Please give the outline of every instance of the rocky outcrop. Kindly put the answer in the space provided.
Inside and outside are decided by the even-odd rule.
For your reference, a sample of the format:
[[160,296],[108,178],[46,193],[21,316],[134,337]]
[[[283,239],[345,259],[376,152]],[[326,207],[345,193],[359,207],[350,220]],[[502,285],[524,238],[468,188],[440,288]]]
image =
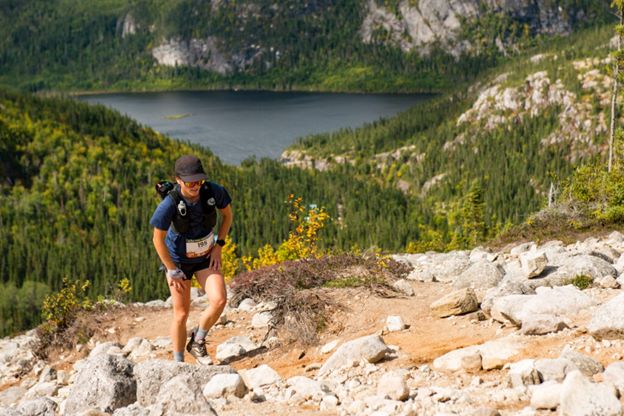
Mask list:
[[169,66],[186,66],[197,67],[216,72],[220,74],[227,74],[231,72],[235,69],[242,69],[252,62],[258,54],[252,54],[248,56],[232,55],[227,55],[221,51],[219,47],[220,43],[219,39],[215,37],[209,37],[205,39],[192,39],[187,41],[179,38],[175,38],[169,39],[152,49],[152,54],[154,58],[160,65]]
[[[452,54],[458,56],[463,52],[474,49],[474,45],[461,37],[462,22],[470,22],[482,18],[486,14],[500,13],[526,24],[528,29],[534,33],[551,34],[565,34],[570,32],[575,21],[583,18],[583,11],[565,10],[553,4],[523,0],[519,1],[491,0],[484,2],[473,0],[439,0],[400,1],[395,12],[381,5],[376,0],[368,0],[368,11],[360,31],[363,42],[388,44],[400,47],[403,51],[415,51],[422,55],[427,55],[433,45],[440,45]],[[505,49],[505,39],[499,38],[497,44],[501,50]]]

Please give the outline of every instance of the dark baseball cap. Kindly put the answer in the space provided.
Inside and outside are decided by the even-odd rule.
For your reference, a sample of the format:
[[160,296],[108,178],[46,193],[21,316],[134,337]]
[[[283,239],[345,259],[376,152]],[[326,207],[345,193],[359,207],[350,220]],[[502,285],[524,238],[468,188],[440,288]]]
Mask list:
[[176,176],[183,180],[187,182],[191,182],[208,179],[201,162],[198,158],[192,155],[184,155],[177,159],[175,163],[175,172]]

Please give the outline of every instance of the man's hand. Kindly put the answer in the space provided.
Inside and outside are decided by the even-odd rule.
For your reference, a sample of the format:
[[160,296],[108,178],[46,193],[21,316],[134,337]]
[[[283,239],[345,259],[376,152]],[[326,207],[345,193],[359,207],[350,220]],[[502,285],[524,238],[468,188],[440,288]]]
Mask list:
[[222,247],[219,245],[215,245],[211,250],[209,256],[210,254],[210,263],[209,268],[217,271],[221,270],[221,259]]
[[167,278],[169,286],[171,286],[177,291],[181,291],[183,288],[183,282],[185,275],[180,269],[176,268],[177,269],[168,269],[166,273]]

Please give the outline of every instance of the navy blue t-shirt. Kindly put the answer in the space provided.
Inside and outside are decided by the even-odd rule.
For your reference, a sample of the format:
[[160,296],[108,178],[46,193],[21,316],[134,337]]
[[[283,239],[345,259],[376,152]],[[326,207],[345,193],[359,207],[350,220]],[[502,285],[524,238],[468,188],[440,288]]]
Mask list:
[[[203,238],[209,235],[212,230],[202,224],[203,210],[199,201],[193,203],[183,198],[186,204],[187,210],[190,220],[190,230],[186,233],[179,233],[173,230],[172,223],[174,217],[177,211],[174,200],[170,195],[163,199],[154,212],[150,222],[152,226],[161,230],[168,230],[165,240],[166,246],[173,261],[177,263],[200,263],[205,260],[205,257],[186,258],[186,239],[192,239],[193,240]],[[231,203],[231,198],[227,191],[220,185],[210,182],[205,182],[211,188],[215,201],[215,206],[221,210]]]

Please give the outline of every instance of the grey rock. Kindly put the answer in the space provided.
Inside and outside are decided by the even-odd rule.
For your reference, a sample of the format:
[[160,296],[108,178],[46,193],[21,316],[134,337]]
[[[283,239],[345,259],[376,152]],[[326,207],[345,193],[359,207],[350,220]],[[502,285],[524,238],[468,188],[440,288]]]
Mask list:
[[544,382],[549,381],[562,382],[569,373],[573,371],[578,371],[578,370],[575,364],[569,360],[561,358],[557,358],[553,359],[539,359],[535,361],[534,365],[540,375],[540,377]]
[[621,396],[624,394],[624,361],[617,361],[609,364],[604,372],[603,376],[605,382],[610,383],[616,388]]
[[383,397],[398,401],[405,401],[409,396],[409,389],[406,382],[406,375],[400,372],[385,373],[379,380],[377,390],[377,395]]
[[609,416],[620,416],[622,411],[621,405],[615,394],[615,390],[603,384],[596,384],[589,381],[578,371],[573,371],[568,375],[563,383],[561,390],[560,416],[588,416],[592,415]]
[[445,371],[454,372],[462,370],[468,372],[478,371],[482,369],[482,360],[481,353],[477,345],[467,347],[451,351],[433,360],[433,368],[437,371]]
[[568,360],[573,363],[576,367],[584,376],[589,377],[604,371],[602,364],[590,357],[572,350],[566,350],[561,354],[560,358]]
[[39,382],[48,382],[53,381],[57,379],[57,370],[53,368],[48,365],[42,371],[39,377]]
[[4,407],[0,406],[0,415],[5,416],[24,416],[22,413],[17,410],[13,408],[8,407]]
[[21,415],[26,416],[56,416],[57,403],[49,398],[45,397],[41,397],[36,399],[23,401],[17,408]]
[[510,365],[508,376],[508,383],[510,387],[515,388],[538,384],[542,381],[539,373],[535,367],[535,360],[531,359],[527,359],[516,362]]
[[523,253],[528,252],[535,249],[537,245],[533,242],[526,242],[528,243],[523,243],[511,248],[510,253],[513,256],[519,256]]
[[624,293],[618,295],[596,309],[588,326],[588,329],[592,336],[598,339],[615,339],[624,338],[624,322],[621,318],[624,313]]
[[548,259],[545,253],[541,252],[528,252],[520,255],[520,260],[523,273],[525,277],[529,279],[537,277],[543,272],[546,267],[548,263]]
[[150,308],[158,309],[159,308],[167,308],[171,305],[164,301],[159,299],[160,300],[155,300],[147,302],[146,302],[144,306]]
[[544,335],[550,333],[555,333],[568,328],[569,326],[564,318],[554,315],[531,315],[523,320],[520,332],[525,335]]
[[25,399],[35,399],[39,397],[52,396],[56,395],[59,388],[58,384],[53,381],[48,382],[40,382],[32,386],[24,396]]
[[568,258],[555,270],[541,278],[531,280],[531,284],[539,285],[560,286],[567,285],[578,276],[582,275],[587,276],[593,280],[599,279],[608,276],[617,277],[617,272],[611,264],[601,258],[585,254],[582,255],[572,256]]
[[6,389],[7,390],[0,391],[0,406],[7,406],[13,404],[18,403],[21,398],[25,395],[27,391],[24,387],[18,386],[13,386]]
[[113,416],[154,416],[149,408],[145,408],[141,406],[136,403],[134,403],[128,406],[114,410]]
[[216,415],[207,399],[203,396],[201,388],[197,380],[189,374],[182,374],[174,377],[162,385],[157,397],[156,408],[166,415]]
[[75,414],[90,408],[96,408],[111,413],[117,408],[124,407],[136,401],[136,382],[133,376],[133,365],[128,359],[114,355],[100,354],[89,359],[78,373],[75,382],[72,387],[70,395],[66,402],[65,411],[69,414]]
[[530,387],[531,402],[531,407],[535,409],[556,409],[559,405],[562,388],[562,384],[552,381],[548,381],[541,384]]
[[217,374],[204,386],[203,393],[206,398],[214,398],[225,397],[231,395],[241,398],[246,394],[247,389],[243,380],[239,374]]
[[440,299],[431,304],[430,307],[432,314],[437,317],[445,317],[455,315],[460,315],[472,312],[478,310],[479,304],[475,293],[473,289],[469,287],[451,292]]
[[346,342],[339,347],[329,358],[320,369],[318,374],[321,376],[335,369],[348,365],[354,361],[359,361],[363,359],[371,363],[377,362],[384,358],[388,349],[381,337],[377,335],[370,335]]
[[[504,274],[502,268],[495,264],[485,261],[480,261],[472,264],[465,270],[453,281],[453,289],[471,288],[475,289],[475,292],[484,294],[487,289],[498,285]],[[484,296],[480,296],[481,300]]]
[[269,326],[273,318],[273,314],[269,311],[265,311],[257,313],[256,312],[252,318],[251,324],[252,328],[265,328]]
[[396,332],[404,330],[407,326],[404,322],[402,318],[399,316],[388,316],[386,319],[385,329],[390,332]]
[[282,380],[278,373],[269,366],[264,364],[254,368],[241,371],[240,374],[244,381],[246,386],[251,390],[260,388],[265,386],[269,386],[278,383]]
[[136,394],[136,400],[140,406],[147,407],[155,403],[162,385],[168,380],[170,380],[179,375],[187,375],[201,385],[206,385],[215,374],[224,374],[235,373],[235,370],[228,366],[199,366],[186,363],[178,363],[168,360],[147,360],[135,366],[134,371],[137,383]]
[[236,336],[230,338],[223,343],[217,346],[216,354],[216,358],[220,363],[226,362],[234,358],[245,354],[258,348],[258,347],[248,336]]
[[572,285],[551,288],[543,287],[538,287],[535,295],[512,295],[494,299],[491,314],[493,318],[503,321],[507,320],[520,327],[525,320],[532,316],[541,315],[548,315],[563,316],[575,314],[581,310],[592,306],[594,303],[591,298]]
[[249,298],[245,298],[240,303],[239,302],[238,309],[242,311],[249,312],[253,311],[253,310],[256,305],[256,304],[253,299]]
[[399,279],[392,284],[392,287],[399,292],[404,294],[408,296],[414,296],[414,290],[408,280],[403,279]]
[[99,355],[117,355],[121,356],[124,355],[122,349],[122,345],[116,342],[105,342],[103,343],[99,343],[93,348],[89,354],[89,358],[95,357]]
[[320,403],[323,398],[331,392],[326,385],[316,380],[301,376],[296,376],[288,379],[286,384],[293,394],[290,401],[297,402],[303,402],[310,400]]

